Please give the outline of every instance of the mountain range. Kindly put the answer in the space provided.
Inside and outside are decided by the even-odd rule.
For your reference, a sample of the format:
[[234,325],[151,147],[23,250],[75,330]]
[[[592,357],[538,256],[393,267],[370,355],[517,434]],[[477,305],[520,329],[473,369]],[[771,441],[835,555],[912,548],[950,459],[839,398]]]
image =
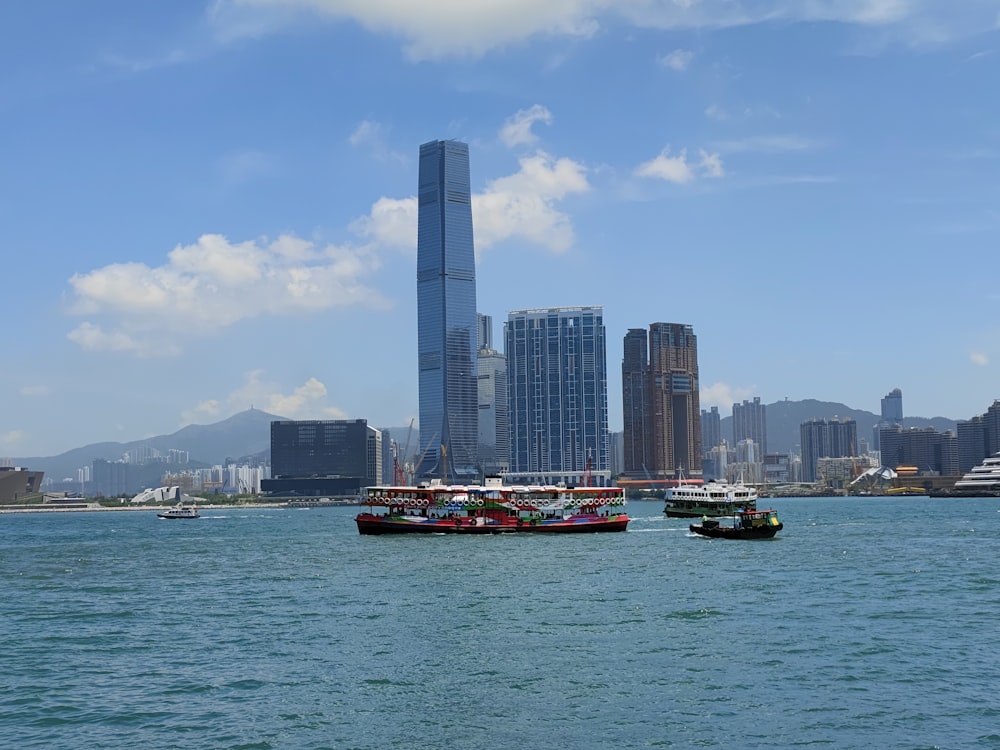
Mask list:
[[[287,418],[251,408],[214,424],[186,426],[174,433],[124,443],[104,442],[91,444],[51,457],[13,458],[15,465],[45,472],[47,478],[57,481],[67,478],[75,478],[79,468],[91,465],[94,459],[118,460],[127,451],[143,447],[153,448],[165,455],[171,449],[188,451],[193,466],[223,464],[228,459],[267,456],[270,450],[270,422]],[[811,419],[852,419],[856,420],[859,440],[870,440],[873,428],[881,418],[874,413],[853,409],[842,403],[811,400],[796,401],[785,400],[766,405],[767,437],[767,450],[771,453],[797,452],[801,424]],[[930,418],[908,417],[903,420],[906,428],[933,428],[939,431],[956,430],[956,421],[941,417]],[[414,451],[419,443],[418,431],[405,427],[383,427],[401,444],[405,444],[409,434],[410,452]],[[732,417],[726,417],[721,420],[722,437],[732,442]]]

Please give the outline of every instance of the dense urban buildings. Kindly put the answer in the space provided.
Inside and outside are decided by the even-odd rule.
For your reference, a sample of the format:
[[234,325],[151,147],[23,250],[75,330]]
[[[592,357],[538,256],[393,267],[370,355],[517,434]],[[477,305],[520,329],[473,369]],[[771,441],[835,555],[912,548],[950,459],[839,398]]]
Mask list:
[[422,460],[416,471],[418,478],[441,478],[447,481],[473,481],[481,474],[478,455],[477,323],[475,267],[468,144],[449,140],[424,143],[419,150],[417,265],[417,301],[420,449]]
[[814,482],[817,478],[817,467],[819,459],[824,458],[856,457],[857,433],[857,425],[854,419],[841,420],[835,419],[832,420],[810,420],[800,426],[802,473],[802,482]]
[[733,431],[733,439],[735,445],[745,440],[751,440],[761,456],[767,451],[766,405],[762,404],[759,397],[754,397],[752,402],[745,400],[740,404],[734,403],[732,409]]
[[572,486],[588,482],[604,485],[610,483],[605,329],[602,308],[598,306],[510,311],[504,330],[507,361],[510,432],[510,480],[537,483],[564,482]]

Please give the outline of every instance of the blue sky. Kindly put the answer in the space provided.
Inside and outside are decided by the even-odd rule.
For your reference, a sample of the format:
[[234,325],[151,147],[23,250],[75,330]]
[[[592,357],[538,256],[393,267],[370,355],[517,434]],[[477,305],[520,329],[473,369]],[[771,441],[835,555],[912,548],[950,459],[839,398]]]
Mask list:
[[5,355],[0,364],[0,457],[45,456],[100,440],[133,440],[223,418],[252,406],[293,418],[365,418],[377,426],[406,425],[417,412],[415,317],[415,194],[419,143],[451,137],[470,143],[480,311],[494,316],[497,343],[508,310],[603,304],[607,333],[611,428],[621,429],[620,347],[626,330],[659,321],[692,324],[698,337],[703,409],[715,404],[727,416],[734,401],[818,398],[878,412],[880,397],[899,386],[907,415],[969,419],[1000,397],[1000,288],[995,281],[1000,232],[1000,7],[996,0],[627,0],[176,0],[170,3],[62,2],[0,4],[0,214]]

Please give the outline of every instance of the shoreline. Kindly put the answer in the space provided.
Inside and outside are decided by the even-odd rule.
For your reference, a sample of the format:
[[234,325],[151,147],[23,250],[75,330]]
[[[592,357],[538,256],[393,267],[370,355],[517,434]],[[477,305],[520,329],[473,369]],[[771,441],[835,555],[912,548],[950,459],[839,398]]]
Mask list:
[[[168,505],[158,506],[103,506],[97,503],[80,503],[66,506],[56,505],[14,506],[10,505],[0,506],[0,514],[31,513],[103,512],[139,512],[162,511],[173,506]],[[196,504],[199,510],[215,510],[261,508],[276,508],[299,509],[306,507],[330,507],[344,505],[358,505],[354,503],[341,503],[318,505],[291,504],[287,502],[263,502],[261,503],[222,504]]]

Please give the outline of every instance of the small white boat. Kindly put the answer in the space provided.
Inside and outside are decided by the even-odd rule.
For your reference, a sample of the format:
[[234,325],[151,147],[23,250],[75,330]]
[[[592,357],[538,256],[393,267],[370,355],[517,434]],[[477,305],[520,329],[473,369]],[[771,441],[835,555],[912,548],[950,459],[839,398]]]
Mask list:
[[180,503],[173,507],[157,514],[159,518],[170,519],[190,519],[201,518],[197,507]]

